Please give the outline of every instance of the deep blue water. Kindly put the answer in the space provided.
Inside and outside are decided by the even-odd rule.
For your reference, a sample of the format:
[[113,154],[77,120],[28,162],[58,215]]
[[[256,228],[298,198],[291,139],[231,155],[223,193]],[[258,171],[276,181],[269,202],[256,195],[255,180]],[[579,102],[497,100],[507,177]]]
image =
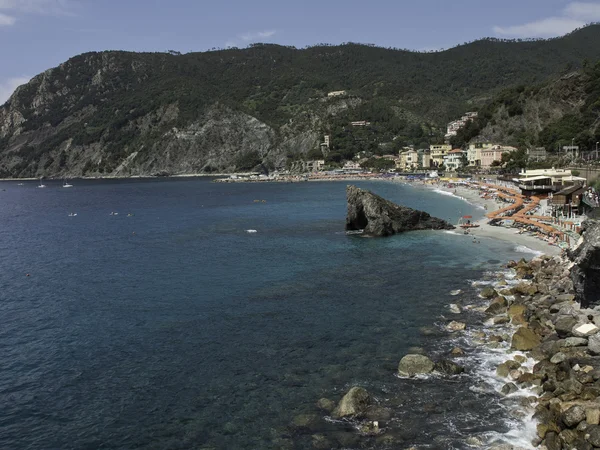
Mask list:
[[[498,410],[485,405],[487,395],[470,392],[468,381],[409,381],[393,376],[399,360],[413,346],[437,349],[441,339],[423,335],[420,328],[433,325],[451,301],[450,290],[468,288],[468,282],[518,256],[511,244],[485,239],[475,246],[468,237],[441,232],[416,232],[384,239],[368,239],[344,234],[346,183],[220,184],[205,180],[75,181],[73,189],[62,189],[59,182],[48,182],[48,189],[36,189],[37,182],[0,182],[0,275],[0,449],[55,449],[312,448],[311,434],[352,433],[350,427],[325,421],[309,433],[289,427],[294,416],[304,413],[320,414],[314,405],[323,396],[337,401],[352,385],[363,385],[396,415],[388,427],[399,444],[428,443],[446,449],[455,440],[475,432],[504,427]],[[392,200],[456,222],[460,215],[484,213],[461,200],[406,186],[379,182],[356,183]],[[364,438],[359,445],[376,448],[384,444]]]

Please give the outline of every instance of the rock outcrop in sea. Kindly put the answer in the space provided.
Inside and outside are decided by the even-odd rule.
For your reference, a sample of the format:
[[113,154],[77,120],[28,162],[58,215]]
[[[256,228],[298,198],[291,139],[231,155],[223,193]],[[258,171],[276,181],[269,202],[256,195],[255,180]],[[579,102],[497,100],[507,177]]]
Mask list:
[[346,231],[356,231],[363,230],[363,234],[370,236],[388,236],[398,233],[415,230],[445,230],[454,229],[455,227],[442,219],[431,217],[428,213],[403,206],[397,205],[371,192],[349,185],[347,189],[347,196],[348,206],[346,224]]

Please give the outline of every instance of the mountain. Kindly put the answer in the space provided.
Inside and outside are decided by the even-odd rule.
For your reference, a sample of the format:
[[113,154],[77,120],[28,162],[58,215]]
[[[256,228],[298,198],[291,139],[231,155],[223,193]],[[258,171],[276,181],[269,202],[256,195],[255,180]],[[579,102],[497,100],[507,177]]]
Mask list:
[[[536,41],[505,41],[485,39],[440,52],[421,53],[349,43],[337,46],[323,45],[302,49],[257,43],[245,49],[231,49],[189,54],[108,52],[82,54],[41,74],[17,90],[0,111],[0,177],[149,175],[157,173],[208,173],[255,169],[270,170],[302,158],[318,156],[323,133],[332,135],[332,148],[327,160],[338,162],[360,150],[387,151],[409,143],[426,144],[443,136],[445,123],[470,109],[480,108],[506,88],[541,82],[582,65],[585,60],[600,60],[600,25],[591,25],[561,38]],[[351,120],[371,122],[368,127],[350,127]],[[329,99],[327,92],[344,90],[347,94]]]
[[600,141],[600,60],[595,64],[586,63],[582,69],[554,77],[542,83],[527,86],[523,85],[505,90],[481,108],[477,119],[467,124],[451,141],[456,146],[462,146],[471,141],[503,143],[518,147],[544,147],[551,151],[573,143],[585,151],[595,150],[596,143]]

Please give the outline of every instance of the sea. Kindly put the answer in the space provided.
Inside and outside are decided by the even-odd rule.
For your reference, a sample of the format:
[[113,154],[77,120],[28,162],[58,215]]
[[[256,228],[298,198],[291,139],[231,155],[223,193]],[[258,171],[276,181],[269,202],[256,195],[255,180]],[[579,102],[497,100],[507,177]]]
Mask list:
[[[529,441],[527,415],[499,393],[503,381],[494,379],[494,370],[507,348],[488,349],[469,334],[485,333],[477,289],[493,282],[508,260],[535,257],[534,250],[505,241],[467,236],[458,231],[421,231],[379,239],[345,234],[346,182],[260,183],[216,183],[210,178],[184,179],[72,180],[73,188],[63,188],[60,181],[45,181],[47,188],[38,188],[38,181],[0,182],[0,449],[166,449],[459,448],[483,448],[492,442],[510,442],[527,447]],[[484,210],[458,197],[407,184],[378,181],[352,183],[399,203],[456,223],[460,216],[483,217]],[[316,405],[322,397],[337,402],[353,386],[364,387],[385,414],[377,434],[361,433],[359,422],[333,419]],[[398,363],[406,353],[424,352],[434,359],[444,358],[459,344],[468,355],[457,361],[468,369],[464,375],[401,378],[396,375]],[[467,333],[448,333],[444,327],[450,319],[468,323]],[[451,314],[449,304],[461,304],[461,314]]]

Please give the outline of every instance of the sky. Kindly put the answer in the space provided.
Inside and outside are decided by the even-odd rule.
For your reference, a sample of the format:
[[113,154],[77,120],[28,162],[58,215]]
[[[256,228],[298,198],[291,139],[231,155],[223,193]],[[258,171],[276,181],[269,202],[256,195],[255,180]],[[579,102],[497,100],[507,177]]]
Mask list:
[[544,38],[560,36],[592,22],[600,22],[600,0],[579,1],[553,0],[306,0],[298,1],[276,0],[0,0],[0,105],[4,103],[18,85],[25,83],[34,76],[83,52],[109,50],[154,51],[176,50],[184,53],[232,46],[243,47],[255,42],[266,42],[299,47],[321,43],[339,44],[345,42],[356,42],[423,51],[444,49],[485,37],[512,38]]

